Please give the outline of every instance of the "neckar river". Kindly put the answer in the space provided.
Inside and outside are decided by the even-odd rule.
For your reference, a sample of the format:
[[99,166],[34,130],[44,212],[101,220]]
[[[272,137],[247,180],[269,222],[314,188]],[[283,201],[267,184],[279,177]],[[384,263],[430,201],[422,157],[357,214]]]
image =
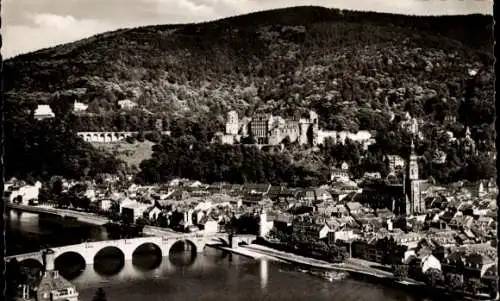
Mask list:
[[[76,286],[80,293],[80,301],[91,301],[98,287],[104,288],[108,300],[132,301],[143,300],[153,301],[176,300],[239,300],[243,301],[258,300],[337,300],[341,301],[356,300],[385,301],[399,300],[410,301],[428,300],[408,293],[402,290],[347,278],[333,283],[301,272],[290,265],[262,260],[258,261],[207,247],[204,252],[193,256],[188,252],[179,251],[168,257],[156,258],[154,254],[122,263],[109,259],[105,261],[96,261],[93,266],[78,266],[78,260],[73,261],[70,257],[56,261],[56,267]],[[78,243],[84,240],[101,240],[107,238],[106,230],[100,227],[54,228],[53,224],[34,214],[23,213],[20,217],[12,211],[8,216],[6,233],[7,245],[7,255],[35,251],[42,245],[56,246]]]

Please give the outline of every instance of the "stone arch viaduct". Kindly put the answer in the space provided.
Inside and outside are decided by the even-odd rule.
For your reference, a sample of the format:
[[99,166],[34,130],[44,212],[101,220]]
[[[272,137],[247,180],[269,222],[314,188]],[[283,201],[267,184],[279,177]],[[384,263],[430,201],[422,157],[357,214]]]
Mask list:
[[[182,241],[186,241],[192,245],[198,253],[203,252],[204,246],[211,245],[236,246],[242,243],[250,244],[256,239],[256,235],[239,235],[233,236],[226,233],[204,234],[198,232],[193,234],[181,234],[173,236],[157,236],[126,239],[89,242],[79,244],[50,248],[54,252],[53,257],[54,259],[66,253],[76,253],[81,255],[87,265],[92,265],[97,254],[102,250],[109,247],[118,249],[122,254],[125,260],[132,260],[134,252],[141,246],[147,244],[151,244],[157,247],[161,251],[162,257],[169,257],[171,247],[178,242]],[[42,251],[9,256],[5,258],[6,263],[15,258],[20,262],[27,260],[37,260],[42,266],[43,262],[43,255]]]
[[[78,132],[77,135],[87,142],[98,142],[105,143],[118,142],[130,137],[139,133],[138,131],[133,131],[129,132]],[[170,131],[162,131],[161,134],[164,135],[170,135]],[[148,133],[147,131],[143,133]]]

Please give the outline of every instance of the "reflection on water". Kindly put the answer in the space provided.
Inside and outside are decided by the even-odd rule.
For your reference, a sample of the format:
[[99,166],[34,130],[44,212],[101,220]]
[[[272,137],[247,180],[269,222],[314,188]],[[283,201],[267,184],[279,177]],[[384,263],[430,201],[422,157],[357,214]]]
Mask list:
[[260,259],[260,273],[261,283],[261,287],[264,291],[267,287],[268,281],[268,262],[266,259],[262,259],[261,261]]
[[[132,261],[123,261],[112,249],[101,254],[95,258],[94,265],[84,266],[79,256],[69,253],[56,259],[55,263],[62,275],[70,279],[78,288],[81,301],[91,301],[97,289],[103,287],[109,300],[131,301],[142,300],[147,296],[147,301],[156,301],[215,300],[219,301],[232,300],[248,301],[253,300],[330,300],[416,301],[421,299],[412,297],[403,291],[351,279],[332,283],[300,272],[288,265],[265,260],[259,261],[228,253],[209,247],[205,248],[202,253],[195,254],[187,243],[175,248],[168,256],[162,257],[152,248],[145,247],[134,254]],[[106,238],[106,232],[100,227],[92,227],[75,230],[70,234],[61,230],[56,236],[42,224],[38,223],[38,215],[23,214],[19,217],[12,216],[7,228],[7,250],[10,254],[25,252],[37,244],[63,245],[76,240],[87,239],[98,240]],[[38,240],[34,245],[29,239],[29,234]]]

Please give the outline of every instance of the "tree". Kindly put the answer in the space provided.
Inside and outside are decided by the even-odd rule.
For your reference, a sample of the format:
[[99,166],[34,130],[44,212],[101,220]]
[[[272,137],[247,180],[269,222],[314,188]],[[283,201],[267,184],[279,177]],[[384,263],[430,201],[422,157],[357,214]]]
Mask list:
[[477,294],[482,287],[482,284],[480,280],[476,278],[470,278],[467,284],[467,290],[471,293],[475,295]]
[[443,275],[441,271],[437,269],[433,268],[429,268],[425,273],[425,281],[429,286],[434,287],[441,284],[443,281]]
[[447,274],[446,279],[446,284],[449,290],[454,291],[461,291],[463,288],[464,283],[463,283],[461,275],[453,273],[449,274]]
[[498,283],[497,279],[492,279],[494,280],[490,280],[488,284],[488,290],[489,296],[493,299],[497,297],[498,291]]
[[96,292],[96,293],[93,298],[92,301],[105,301],[107,300],[105,292],[103,289],[104,288],[99,288]]
[[408,278],[409,270],[409,266],[405,264],[397,264],[393,265],[393,270],[394,276],[401,280],[407,279]]

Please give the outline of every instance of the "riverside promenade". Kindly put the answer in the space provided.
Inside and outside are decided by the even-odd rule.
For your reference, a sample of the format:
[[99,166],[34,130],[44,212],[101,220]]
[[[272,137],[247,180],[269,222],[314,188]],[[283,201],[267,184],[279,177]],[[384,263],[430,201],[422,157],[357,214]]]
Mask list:
[[[353,259],[349,259],[345,262],[341,263],[332,263],[320,260],[310,258],[298,255],[277,250],[265,246],[254,244],[239,247],[251,250],[257,253],[265,254],[285,261],[317,268],[329,270],[342,271],[351,273],[396,281],[397,280],[391,272],[386,271],[376,268],[377,264],[363,260]],[[414,281],[407,281],[402,285],[420,285],[421,283]]]

